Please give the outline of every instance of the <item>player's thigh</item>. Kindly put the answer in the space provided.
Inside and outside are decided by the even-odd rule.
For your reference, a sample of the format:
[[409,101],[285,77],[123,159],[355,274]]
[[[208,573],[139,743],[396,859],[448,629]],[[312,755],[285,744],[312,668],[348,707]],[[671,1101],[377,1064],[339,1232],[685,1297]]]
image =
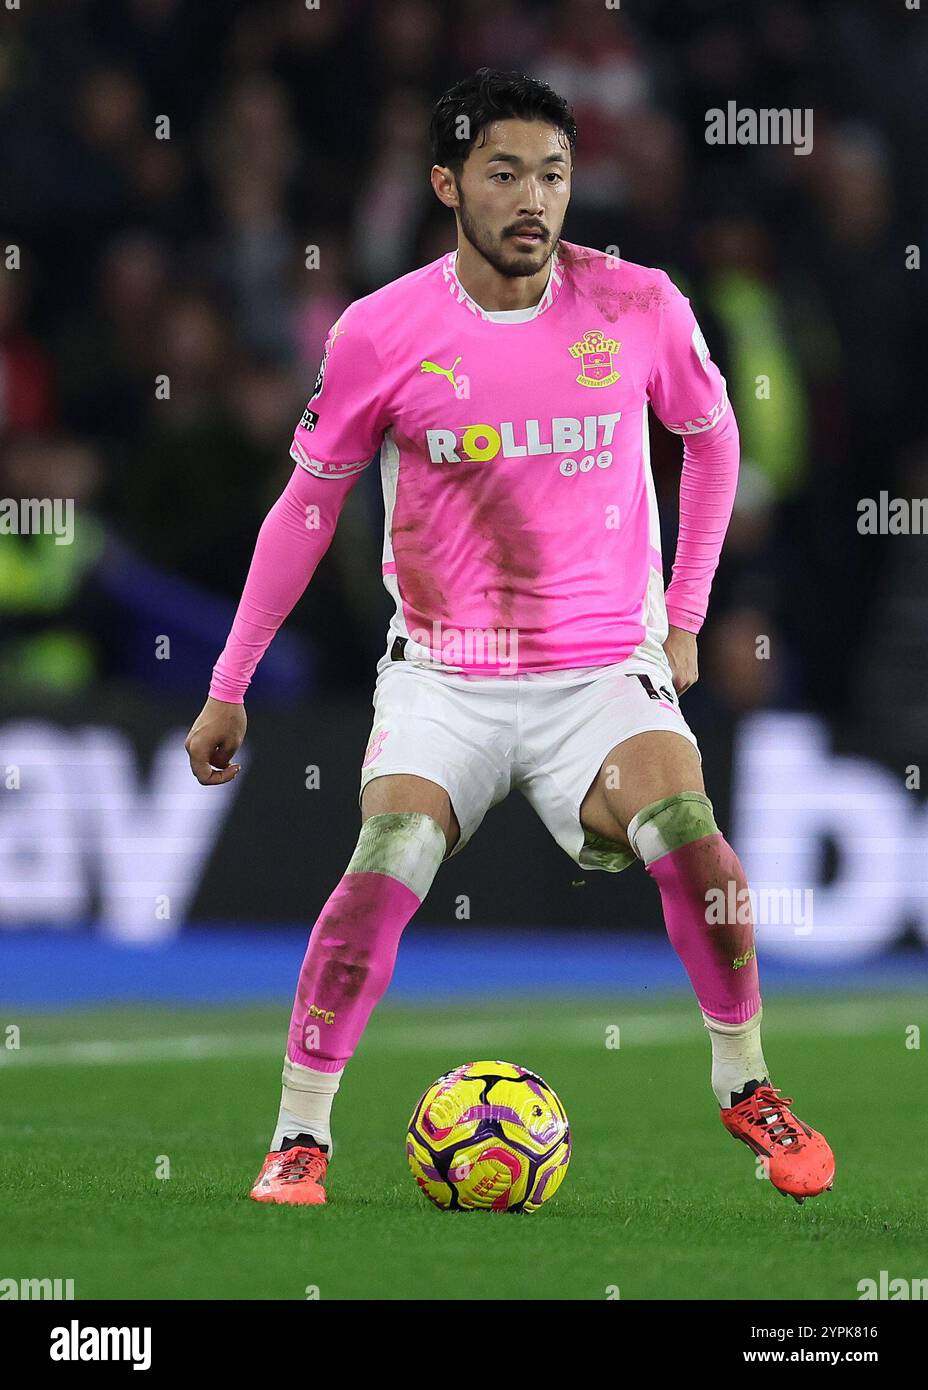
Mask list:
[[447,791],[436,783],[414,774],[396,773],[375,777],[364,786],[361,799],[362,822],[375,815],[393,813],[423,813],[435,820],[444,833],[449,855],[459,837],[460,829]]
[[705,793],[699,753],[693,743],[680,734],[666,730],[651,730],[634,735],[614,747],[602,764],[581,806],[580,818],[583,828],[624,845],[628,844],[625,832],[628,824],[639,811],[657,801],[687,791]]

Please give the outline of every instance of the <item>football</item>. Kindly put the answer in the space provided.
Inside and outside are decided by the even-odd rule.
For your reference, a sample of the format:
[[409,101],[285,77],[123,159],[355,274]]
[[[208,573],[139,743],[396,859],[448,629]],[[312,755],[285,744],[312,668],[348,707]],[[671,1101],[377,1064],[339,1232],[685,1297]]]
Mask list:
[[414,1108],[407,1132],[407,1158],[414,1177],[424,1195],[440,1209],[533,1212],[554,1195],[564,1179],[572,1150],[567,1114],[556,1093],[536,1074],[520,1066],[498,1060],[466,1063],[443,1075],[425,1091]]

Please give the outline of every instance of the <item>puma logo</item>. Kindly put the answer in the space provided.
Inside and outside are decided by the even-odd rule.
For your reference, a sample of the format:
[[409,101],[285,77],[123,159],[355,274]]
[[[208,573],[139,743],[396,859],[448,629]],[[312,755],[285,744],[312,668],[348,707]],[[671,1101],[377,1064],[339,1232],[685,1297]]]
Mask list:
[[433,373],[441,375],[447,378],[453,389],[457,389],[457,382],[454,375],[455,369],[462,359],[460,355],[455,360],[451,367],[446,369],[435,363],[429,360],[423,360],[420,365],[421,372],[426,373]]

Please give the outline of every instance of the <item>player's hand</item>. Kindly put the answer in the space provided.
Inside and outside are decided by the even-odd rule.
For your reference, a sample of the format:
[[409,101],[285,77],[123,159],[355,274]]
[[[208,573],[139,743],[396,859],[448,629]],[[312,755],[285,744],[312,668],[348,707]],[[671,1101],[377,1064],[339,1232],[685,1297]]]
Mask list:
[[244,706],[209,697],[189,733],[184,745],[189,755],[192,772],[202,785],[219,785],[232,780],[240,772],[241,765],[230,762],[244,739],[247,723]]
[[670,626],[667,638],[663,645],[672,673],[674,688],[677,694],[681,695],[698,681],[697,641],[695,634],[674,626]]

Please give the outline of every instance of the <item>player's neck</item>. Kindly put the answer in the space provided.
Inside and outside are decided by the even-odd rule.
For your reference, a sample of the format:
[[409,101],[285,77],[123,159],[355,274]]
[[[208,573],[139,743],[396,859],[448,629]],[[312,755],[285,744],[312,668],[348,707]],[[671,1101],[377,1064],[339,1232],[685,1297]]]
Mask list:
[[464,241],[458,246],[455,270],[459,281],[466,293],[485,311],[493,312],[526,309],[537,305],[547,286],[552,268],[550,258],[535,275],[511,278],[500,274],[469,242]]

